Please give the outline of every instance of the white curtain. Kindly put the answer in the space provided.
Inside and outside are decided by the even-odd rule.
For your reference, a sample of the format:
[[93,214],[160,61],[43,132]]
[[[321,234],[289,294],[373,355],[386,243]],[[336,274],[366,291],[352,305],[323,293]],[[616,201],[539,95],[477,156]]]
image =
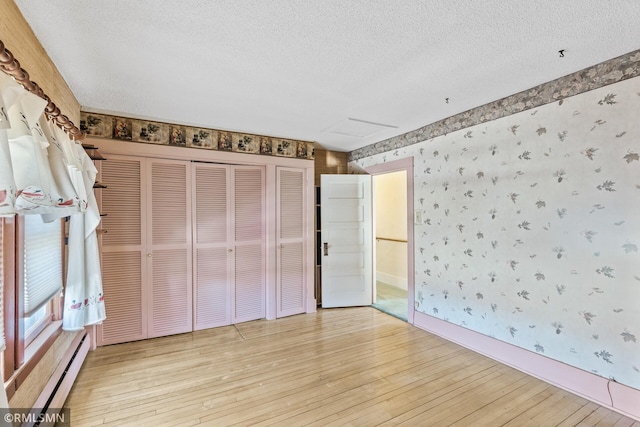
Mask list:
[[76,145],[76,155],[82,169],[82,177],[88,198],[86,212],[76,214],[71,216],[69,231],[69,260],[65,296],[63,323],[63,330],[82,330],[86,325],[99,324],[106,318],[96,231],[100,218],[97,203],[92,190],[97,171],[93,163],[81,146]]
[[8,112],[9,108],[13,105],[20,94],[20,87],[8,76],[0,71],[0,216],[12,216],[15,212],[15,201],[17,189],[16,188],[11,161],[7,131],[10,127]]
[[[69,148],[66,147],[75,145],[64,133],[64,132],[52,123],[45,120],[41,116],[40,124],[46,138],[49,143],[47,150],[48,161],[51,171],[53,180],[57,189],[59,196],[58,208],[54,213],[42,215],[45,222],[49,222],[67,216],[71,215],[80,211],[81,203],[80,197],[73,183],[71,174],[68,166],[70,162],[65,153]],[[64,137],[59,137],[57,130],[61,132]]]
[[0,71],[0,216],[40,214],[45,222],[50,222],[70,215],[67,274],[63,320],[63,330],[81,330],[85,325],[97,324],[105,319],[105,312],[96,231],[100,218],[96,201],[92,191],[97,172],[93,163],[80,145],[71,140],[65,132],[45,119],[44,112],[46,101],[27,91],[10,77]]

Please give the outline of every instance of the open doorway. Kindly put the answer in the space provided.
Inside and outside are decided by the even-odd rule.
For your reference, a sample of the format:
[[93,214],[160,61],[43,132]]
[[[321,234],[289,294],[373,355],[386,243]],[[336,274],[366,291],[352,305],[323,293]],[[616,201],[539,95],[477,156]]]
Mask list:
[[405,170],[373,175],[374,205],[375,268],[374,307],[388,314],[406,321],[408,316],[408,271],[407,256],[408,252],[407,227],[407,174]]
[[375,234],[374,257],[375,265],[373,269],[375,274],[374,289],[374,307],[414,324],[414,305],[415,295],[414,276],[413,177],[413,156],[376,165],[366,168],[366,172],[372,175],[374,199],[373,204],[373,212]]
[[373,306],[386,313],[406,321],[408,312],[407,249],[407,172],[402,170],[373,176],[375,232],[375,290]]

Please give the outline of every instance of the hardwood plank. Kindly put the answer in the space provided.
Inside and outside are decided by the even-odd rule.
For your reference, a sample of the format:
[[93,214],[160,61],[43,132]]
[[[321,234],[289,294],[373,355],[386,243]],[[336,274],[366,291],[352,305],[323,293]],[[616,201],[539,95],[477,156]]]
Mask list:
[[510,421],[511,425],[516,426],[520,423],[528,422],[543,425],[551,420],[562,420],[574,413],[587,403],[588,401],[575,396],[563,391],[558,392],[557,388],[550,386],[553,394],[549,396],[543,401],[529,409]]
[[[322,418],[326,416],[328,406],[333,411],[343,408],[352,406],[352,399],[356,396],[361,399],[369,397],[376,403],[396,394],[400,388],[405,392],[409,392],[415,388],[427,385],[430,381],[442,375],[444,369],[452,374],[456,372],[449,363],[450,358],[442,359],[437,363],[424,365],[417,369],[405,370],[396,374],[391,379],[391,375],[371,381],[366,381],[357,374],[354,376],[360,381],[356,384],[347,383],[333,383],[318,387],[314,393],[316,399],[312,402],[308,398],[288,401],[285,411],[270,411],[260,418],[251,418],[250,422],[263,421],[255,425],[273,425],[286,420],[286,424],[307,424]],[[458,358],[461,362],[464,358]]]
[[[634,424],[634,420],[631,419],[626,417],[621,417],[617,422],[612,425],[615,427],[632,427]],[[640,423],[636,423],[636,424],[640,424]]]
[[286,425],[334,426],[405,425],[576,425],[581,423],[633,425],[634,421],[476,353],[423,331],[369,307],[348,309],[332,309],[270,321],[264,320],[144,341],[101,347],[89,354],[67,401],[75,425],[89,426],[118,425],[190,426],[197,425],[279,426]]
[[613,413],[607,409],[603,407],[599,407],[594,411],[587,417],[576,425],[583,427],[589,426],[591,427],[599,425],[608,425],[606,424],[599,424],[610,415],[615,415],[616,419],[614,422],[618,420],[620,416],[619,414]]
[[508,420],[512,421],[540,403],[550,395],[551,391],[549,391],[550,386],[539,382],[514,396],[513,394],[507,394],[501,402],[496,401],[482,407],[453,423],[452,426],[467,426],[473,423],[483,424],[492,422],[496,425],[507,425]]
[[568,417],[558,423],[558,427],[566,427],[575,426],[590,415],[592,413],[600,406],[592,402],[588,402],[583,406]]

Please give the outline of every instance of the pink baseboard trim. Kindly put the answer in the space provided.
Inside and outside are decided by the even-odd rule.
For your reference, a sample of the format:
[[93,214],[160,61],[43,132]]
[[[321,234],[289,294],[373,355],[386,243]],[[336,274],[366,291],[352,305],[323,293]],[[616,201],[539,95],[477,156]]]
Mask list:
[[609,380],[594,374],[513,345],[453,324],[419,312],[414,312],[414,326],[453,342],[491,358],[565,390],[585,398],[629,417],[640,421],[640,390],[635,389]]

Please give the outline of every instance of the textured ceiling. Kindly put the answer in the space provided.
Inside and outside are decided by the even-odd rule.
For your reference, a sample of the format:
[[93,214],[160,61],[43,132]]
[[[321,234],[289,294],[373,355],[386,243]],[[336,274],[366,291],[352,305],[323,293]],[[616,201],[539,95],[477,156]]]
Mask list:
[[348,151],[415,129],[438,120],[537,85],[640,48],[640,0],[557,0],[497,1],[439,0],[421,1],[399,0],[214,0],[84,0],[14,0],[85,110],[212,128],[314,141],[329,149]]

